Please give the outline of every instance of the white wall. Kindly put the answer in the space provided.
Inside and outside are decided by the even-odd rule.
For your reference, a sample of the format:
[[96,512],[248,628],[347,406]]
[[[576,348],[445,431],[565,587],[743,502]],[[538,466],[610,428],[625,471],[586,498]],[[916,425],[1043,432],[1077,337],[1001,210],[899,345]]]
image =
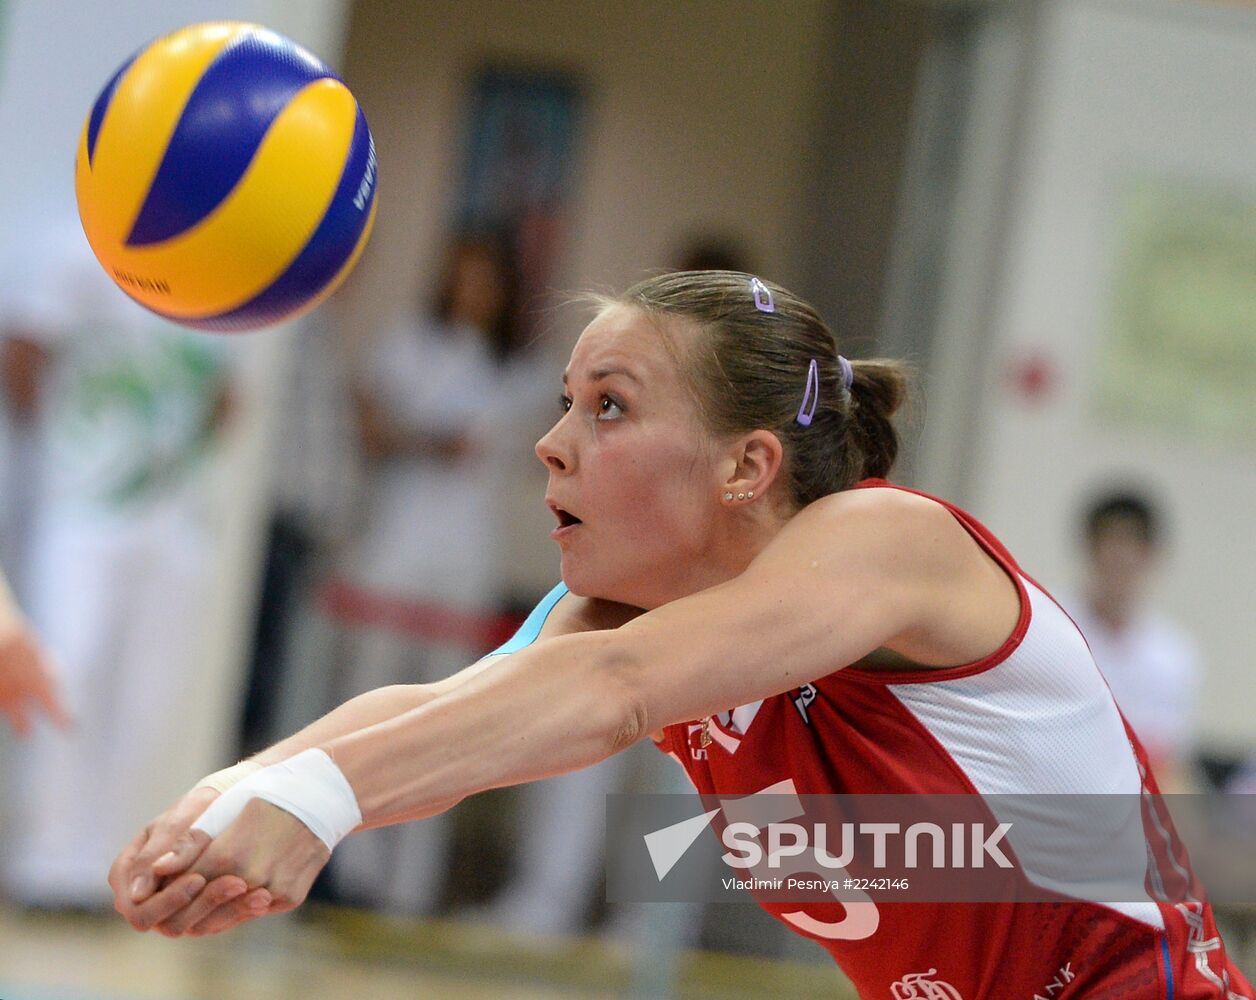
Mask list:
[[[1256,12],[1248,10],[1140,0],[1065,0],[1040,5],[1041,22],[1031,44],[1032,84],[1018,108],[999,107],[997,93],[1013,93],[1022,68],[993,56],[977,100],[991,97],[986,131],[979,119],[971,155],[989,161],[969,174],[965,205],[979,207],[987,252],[973,256],[977,238],[954,242],[948,271],[971,279],[952,283],[941,323],[949,335],[940,345],[922,462],[922,484],[964,501],[1001,536],[1027,569],[1050,588],[1074,587],[1078,504],[1093,486],[1123,475],[1152,484],[1166,499],[1173,537],[1157,602],[1202,639],[1208,670],[1201,726],[1209,742],[1244,750],[1256,742],[1251,706],[1256,703],[1256,550],[1250,526],[1256,491],[1256,445],[1236,437],[1208,437],[1110,419],[1095,406],[1101,349],[1114,319],[1113,268],[1119,253],[1121,195],[1131,181],[1149,176],[1233,193],[1250,207],[1256,205]],[[1052,372],[1049,392],[1038,401],[1025,400],[1009,372],[1035,356]],[[1013,166],[1007,187],[992,186],[992,141]],[[997,52],[1015,52],[1024,38],[1001,38]],[[972,275],[985,270],[993,297],[981,303],[983,283]]]

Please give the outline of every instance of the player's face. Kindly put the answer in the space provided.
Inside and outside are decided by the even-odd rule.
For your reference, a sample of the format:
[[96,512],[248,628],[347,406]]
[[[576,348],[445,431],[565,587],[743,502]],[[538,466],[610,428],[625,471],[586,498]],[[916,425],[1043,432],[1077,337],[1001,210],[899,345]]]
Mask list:
[[711,439],[701,422],[697,407],[677,368],[678,342],[670,349],[655,320],[634,307],[618,305],[605,310],[585,330],[574,349],[565,376],[562,417],[535,447],[550,476],[546,499],[559,523],[552,535],[560,545],[563,579],[573,592],[649,608],[714,582],[703,578],[720,500]]

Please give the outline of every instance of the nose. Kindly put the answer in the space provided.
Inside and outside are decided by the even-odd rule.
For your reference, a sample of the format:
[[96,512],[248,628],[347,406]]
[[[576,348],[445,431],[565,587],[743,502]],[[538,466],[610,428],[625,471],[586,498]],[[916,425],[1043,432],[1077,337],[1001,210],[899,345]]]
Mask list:
[[535,446],[535,454],[550,472],[567,472],[573,467],[572,455],[568,442],[564,441],[562,429],[565,423],[565,418],[560,418],[538,441]]

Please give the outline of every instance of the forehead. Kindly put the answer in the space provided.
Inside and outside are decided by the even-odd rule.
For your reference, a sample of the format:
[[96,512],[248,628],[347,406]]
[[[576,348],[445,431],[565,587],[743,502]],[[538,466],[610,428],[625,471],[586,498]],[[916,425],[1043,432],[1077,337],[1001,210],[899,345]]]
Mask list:
[[608,370],[625,370],[639,377],[654,380],[678,380],[679,345],[674,330],[677,324],[629,305],[615,304],[601,311],[584,330],[573,349],[567,372],[568,377],[590,378]]

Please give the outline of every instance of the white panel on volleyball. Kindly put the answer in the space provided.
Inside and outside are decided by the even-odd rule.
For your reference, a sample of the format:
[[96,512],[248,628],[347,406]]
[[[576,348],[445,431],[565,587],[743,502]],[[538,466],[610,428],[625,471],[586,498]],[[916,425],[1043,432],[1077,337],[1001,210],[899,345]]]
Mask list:
[[[1006,661],[976,676],[938,682],[889,686],[902,703],[939,742],[983,796],[1000,796],[990,803],[998,821],[1013,824],[1007,838],[1029,878],[1038,886],[1076,898],[1092,900],[1156,927],[1164,927],[1159,907],[1148,897],[1135,902],[1105,903],[1104,896],[1129,897],[1129,886],[1144,886],[1147,861],[1146,837],[1142,823],[1140,771],[1113,698],[1075,626],[1046,594],[1026,580],[1033,617],[1024,640]],[[1116,795],[1090,808],[1084,799],[1072,799],[1066,805],[1052,796]]]

